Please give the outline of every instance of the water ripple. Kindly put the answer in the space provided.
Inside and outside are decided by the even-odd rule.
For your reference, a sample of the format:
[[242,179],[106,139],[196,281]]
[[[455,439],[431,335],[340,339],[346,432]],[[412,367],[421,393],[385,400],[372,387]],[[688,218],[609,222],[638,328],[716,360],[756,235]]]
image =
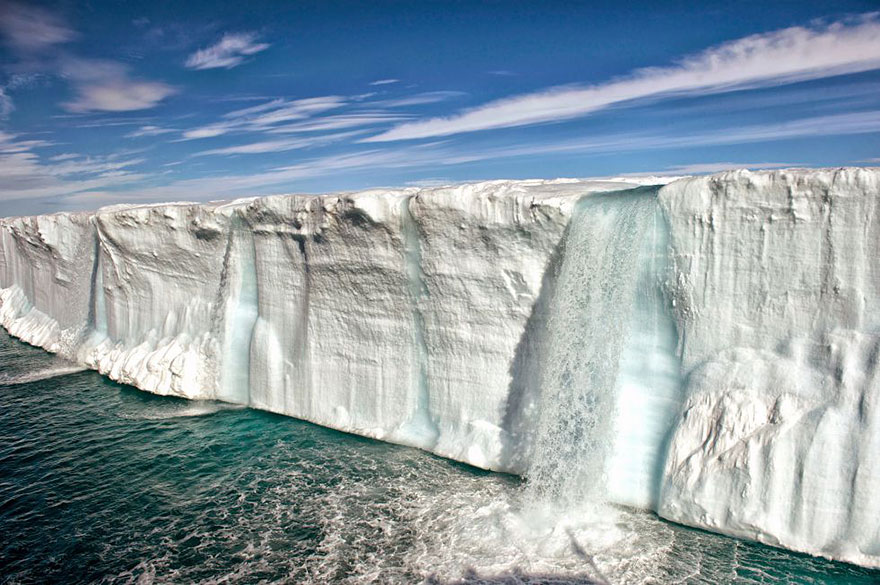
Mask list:
[[0,380],[20,380],[0,388],[0,584],[307,583],[510,583],[874,583],[880,574],[668,524],[649,514],[613,507],[558,510],[536,508],[523,498],[519,479],[477,470],[418,451],[342,434],[281,416],[213,403],[154,396],[112,383],[91,371],[44,376],[59,366],[53,357],[0,335]]

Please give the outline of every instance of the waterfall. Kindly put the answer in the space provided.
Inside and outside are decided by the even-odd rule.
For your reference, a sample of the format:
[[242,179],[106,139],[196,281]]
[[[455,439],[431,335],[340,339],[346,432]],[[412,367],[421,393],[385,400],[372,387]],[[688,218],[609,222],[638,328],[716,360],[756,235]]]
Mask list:
[[528,478],[530,500],[568,506],[602,499],[606,456],[612,447],[615,404],[615,388],[620,358],[630,326],[635,297],[642,240],[656,210],[655,188],[640,188],[634,190],[587,196],[579,202],[564,237],[562,260],[556,275],[556,285],[546,324],[541,372],[540,406]]
[[255,325],[258,318],[258,294],[255,247],[252,235],[237,220],[230,231],[224,261],[221,291],[228,290],[229,297],[225,302],[225,318],[221,321],[224,325],[220,388],[218,394],[220,400],[240,404],[250,404],[250,373],[251,349]]

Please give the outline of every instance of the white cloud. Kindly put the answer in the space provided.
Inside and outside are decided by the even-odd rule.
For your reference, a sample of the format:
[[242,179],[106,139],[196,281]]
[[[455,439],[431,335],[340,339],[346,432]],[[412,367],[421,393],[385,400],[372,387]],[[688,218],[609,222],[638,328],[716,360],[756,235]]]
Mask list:
[[399,83],[400,79],[381,79],[372,82],[368,85],[374,86],[378,86],[392,84]]
[[411,119],[411,117],[379,112],[359,112],[350,114],[341,114],[288,124],[272,128],[266,131],[274,134],[281,133],[292,133],[334,130],[349,128],[362,127]]
[[154,107],[167,97],[176,93],[176,89],[164,83],[129,78],[127,67],[117,62],[91,59],[67,58],[61,64],[62,74],[73,83],[76,96],[73,101],[62,104],[64,108],[71,112],[80,113],[95,111],[131,111],[147,109]]
[[21,73],[15,73],[10,76],[5,88],[12,90],[32,88],[45,81],[47,77],[45,73],[31,72],[23,72]]
[[257,116],[248,119],[248,123],[255,127],[265,127],[289,121],[305,119],[315,114],[338,108],[346,103],[346,99],[339,96],[323,96],[321,97],[301,99],[279,104],[273,109],[264,112]]
[[50,145],[43,141],[21,139],[15,135],[0,132],[0,201],[40,197],[63,196],[84,191],[120,185],[141,179],[144,175],[126,170],[132,166],[141,163],[142,159],[125,159],[118,155],[99,157],[85,157],[71,153],[55,156],[48,159],[48,164],[40,161],[40,157],[35,150]]
[[5,38],[8,45],[21,53],[34,53],[42,51],[55,45],[69,41],[75,37],[75,33],[64,25],[60,18],[41,8],[10,2],[2,2],[0,6],[0,30]]
[[[272,134],[284,134],[339,130],[395,123],[411,120],[413,116],[387,111],[391,108],[401,108],[416,105],[434,103],[465,95],[461,92],[451,91],[433,91],[388,100],[359,103],[366,96],[344,96],[332,95],[292,100],[277,98],[255,105],[231,111],[222,115],[222,120],[187,130],[182,133],[182,140],[210,138],[232,133],[257,132]],[[318,116],[332,110],[336,110],[354,104],[359,105],[356,109],[347,113]],[[374,109],[366,108],[374,105]]]
[[44,172],[56,176],[64,176],[88,174],[96,174],[103,176],[110,172],[118,173],[123,169],[145,162],[145,159],[122,159],[112,155],[110,156],[79,156],[55,162],[49,165],[43,165]]
[[5,91],[5,87],[0,87],[0,119],[4,119],[8,117],[10,113],[14,110],[14,106],[13,102],[11,98]]
[[145,125],[125,135],[128,138],[133,138],[155,136],[176,132],[178,130],[171,128],[166,128],[153,125]]
[[146,82],[127,80],[116,80],[103,84],[77,87],[78,95],[74,101],[63,104],[68,111],[75,112],[106,111],[130,111],[146,109],[154,107],[166,97],[176,92],[171,87],[163,83],[157,82]]
[[[424,150],[422,145],[394,150],[373,150],[314,158],[294,165],[276,168],[264,173],[241,175],[236,174],[179,180],[163,186],[145,189],[129,194],[119,193],[114,200],[107,200],[106,203],[118,202],[128,195],[132,200],[149,201],[178,200],[181,192],[193,200],[200,200],[267,194],[269,188],[300,179],[324,176],[375,168],[407,168],[434,164],[440,154]],[[94,206],[94,201],[83,199],[84,206]]]
[[861,112],[806,118],[784,122],[714,129],[704,133],[671,135],[621,134],[571,141],[505,147],[479,152],[476,158],[469,158],[467,153],[457,154],[458,162],[468,162],[490,158],[501,158],[566,153],[610,153],[737,144],[744,144],[823,136],[880,133],[880,111]]
[[540,144],[533,143],[467,151],[461,150],[450,154],[443,164],[455,164],[492,159],[567,153],[574,154],[600,154],[639,151],[755,143],[820,136],[880,133],[880,111],[859,112],[806,118],[777,123],[721,128],[702,133],[668,135],[656,134],[621,133],[575,140],[559,141]]
[[696,163],[672,166],[662,171],[651,171],[621,174],[620,177],[652,175],[659,176],[675,176],[713,173],[737,169],[744,169],[756,170],[790,168],[802,166],[796,163],[754,162],[715,162],[711,163]]
[[318,113],[338,108],[348,103],[345,97],[338,96],[319,96],[319,97],[291,100],[275,99],[263,104],[232,111],[222,115],[227,120],[188,130],[182,133],[183,140],[189,140],[216,137],[235,131],[264,131],[282,123],[298,120],[305,120]]
[[[20,71],[12,76],[7,87],[26,87],[33,84],[47,73],[57,74],[71,82],[75,95],[73,100],[61,105],[69,111],[79,113],[95,111],[128,111],[152,108],[176,91],[173,87],[161,82],[131,78],[125,65],[113,61],[79,58],[64,50],[49,50],[58,45],[71,40],[77,35],[58,16],[41,8],[0,1],[0,31],[7,45],[13,48],[20,60],[15,67]],[[9,107],[8,96],[0,96],[0,114]]]
[[673,66],[638,69],[627,76],[592,86],[564,86],[498,100],[456,115],[406,123],[363,141],[370,142],[425,138],[468,132],[558,121],[582,116],[613,105],[649,97],[677,95],[698,95],[777,85],[880,68],[880,19],[876,12],[854,20],[809,28],[797,27],[741,38],[684,58]]
[[215,44],[207,48],[199,50],[189,56],[185,64],[187,68],[200,70],[216,68],[224,68],[229,69],[235,67],[243,62],[247,56],[253,55],[267,49],[270,45],[266,43],[256,43],[257,37],[256,33],[227,33]]
[[404,97],[372,102],[371,104],[391,108],[406,107],[436,103],[459,97],[466,95],[466,92],[454,91],[434,91],[420,93]]
[[235,126],[234,124],[226,123],[218,123],[188,130],[182,133],[182,140],[188,140],[209,138],[223,135],[231,131]]
[[223,114],[223,118],[241,118],[269,110],[275,109],[281,107],[286,103],[285,100],[279,98],[277,99],[273,99],[265,103],[236,110],[231,111]]
[[75,159],[79,157],[80,155],[73,153],[64,153],[57,155],[53,156],[48,159],[53,162],[58,162],[62,161]]
[[248,154],[263,154],[273,152],[281,152],[302,149],[336,142],[361,133],[362,132],[346,132],[335,134],[303,138],[262,141],[197,152],[191,156],[227,155]]
[[[728,144],[845,133],[880,132],[880,111],[816,117],[775,124],[722,128],[703,133],[677,136],[621,134],[574,141],[519,145],[462,150],[445,141],[386,149],[375,149],[358,152],[318,157],[255,174],[234,174],[178,180],[162,186],[139,190],[135,193],[116,195],[116,203],[125,197],[157,201],[178,199],[180,193],[187,193],[187,197],[197,200],[263,194],[278,188],[289,188],[294,181],[317,177],[336,178],[353,173],[383,169],[427,169],[436,174],[439,167],[489,160],[562,153],[589,154]],[[669,169],[657,175],[686,174],[740,168],[772,168],[792,166],[787,163],[718,163],[683,166]],[[95,205],[91,200],[83,199],[83,205]],[[253,149],[269,148],[262,145]]]

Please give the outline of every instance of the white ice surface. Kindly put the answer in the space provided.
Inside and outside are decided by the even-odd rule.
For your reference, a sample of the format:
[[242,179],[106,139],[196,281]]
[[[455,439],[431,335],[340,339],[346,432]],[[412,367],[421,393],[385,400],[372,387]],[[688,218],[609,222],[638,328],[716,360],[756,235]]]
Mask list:
[[[880,171],[847,169],[836,171],[733,172],[675,182],[629,195],[610,193],[636,187],[640,181],[497,181],[452,187],[313,196],[279,196],[226,203],[117,206],[96,212],[0,219],[0,321],[14,335],[146,391],[249,405],[359,434],[417,447],[485,468],[538,475],[602,469],[603,498],[653,510],[678,522],[867,565],[880,565],[880,410],[875,374],[880,345],[877,200],[880,195]],[[583,414],[591,416],[602,454],[569,452],[553,461],[552,447]],[[569,400],[574,408],[548,408],[549,384]],[[578,352],[592,354],[595,364],[578,369]],[[614,341],[603,347],[601,336],[614,330]],[[596,444],[596,437],[579,437],[580,445]]]
[[660,191],[660,200],[671,229],[671,291],[688,399],[669,445],[658,513],[675,521],[865,565],[880,566],[880,265],[880,172],[866,168],[828,171],[735,172],[674,182]]

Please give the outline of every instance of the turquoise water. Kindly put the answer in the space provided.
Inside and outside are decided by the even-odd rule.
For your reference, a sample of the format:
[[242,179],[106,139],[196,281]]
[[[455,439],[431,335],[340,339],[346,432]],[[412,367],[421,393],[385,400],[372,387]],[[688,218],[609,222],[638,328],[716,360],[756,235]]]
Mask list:
[[335,432],[285,417],[213,403],[158,397],[110,382],[93,372],[70,373],[68,364],[1,334],[0,339],[0,583],[459,583],[878,583],[879,573],[670,525],[652,515],[610,507],[586,507],[579,511],[535,509],[524,502],[522,485],[517,478],[480,471],[417,451]]

